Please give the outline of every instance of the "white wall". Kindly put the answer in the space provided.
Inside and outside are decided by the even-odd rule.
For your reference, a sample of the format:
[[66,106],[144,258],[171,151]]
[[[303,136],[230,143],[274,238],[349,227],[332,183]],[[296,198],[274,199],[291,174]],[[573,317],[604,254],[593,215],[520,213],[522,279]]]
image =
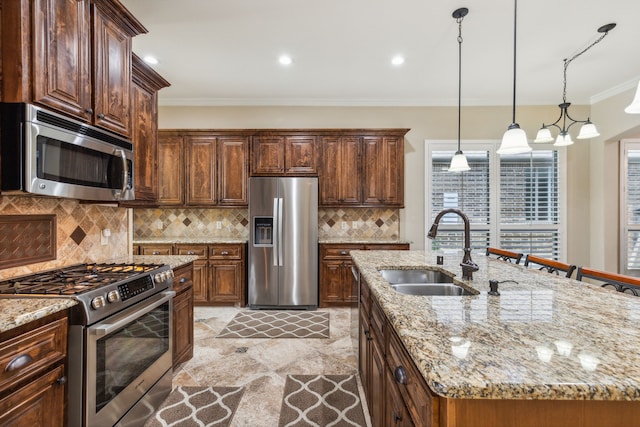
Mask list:
[[[414,242],[412,249],[423,249],[426,227],[424,221],[424,140],[457,139],[457,107],[184,107],[162,106],[159,113],[159,125],[161,129],[181,128],[238,129],[267,128],[410,128],[405,141],[405,208],[401,212],[401,236]],[[568,239],[568,259],[575,263],[586,264],[591,261],[589,230],[591,209],[589,183],[589,163],[592,141],[579,141],[568,149],[568,216],[569,220]],[[462,113],[462,139],[491,139],[500,140],[511,120],[511,107],[464,107]],[[529,106],[517,108],[517,120],[531,140],[543,122],[553,122],[559,114],[558,106]],[[571,106],[571,115],[577,118],[584,118],[590,114],[587,106]],[[601,121],[593,112],[592,119],[601,127]]]

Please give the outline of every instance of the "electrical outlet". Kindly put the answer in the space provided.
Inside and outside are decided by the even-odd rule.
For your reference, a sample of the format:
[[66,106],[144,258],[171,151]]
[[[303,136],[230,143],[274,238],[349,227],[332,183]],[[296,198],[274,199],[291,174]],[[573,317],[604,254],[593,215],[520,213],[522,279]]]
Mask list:
[[221,228],[222,230],[222,222],[220,221],[216,221],[216,229],[220,230]]
[[157,223],[157,228],[158,230],[162,230],[163,229],[163,225],[162,221],[158,220]]
[[346,221],[342,221],[341,224],[342,229],[344,230],[348,229],[348,223]]
[[109,228],[108,228],[101,230],[101,245],[104,246],[108,245],[108,241],[111,234]]
[[352,221],[351,225],[352,227],[352,229],[357,229],[358,227],[358,222],[356,221]]

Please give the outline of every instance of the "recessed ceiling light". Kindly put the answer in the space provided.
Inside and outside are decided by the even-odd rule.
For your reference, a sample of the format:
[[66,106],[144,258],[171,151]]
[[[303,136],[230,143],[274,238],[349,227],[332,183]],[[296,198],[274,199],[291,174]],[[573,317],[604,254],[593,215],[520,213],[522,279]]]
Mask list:
[[281,55],[278,60],[281,65],[291,65],[293,61],[291,57],[287,55]]
[[405,58],[401,55],[397,55],[393,57],[391,61],[392,65],[397,66],[404,64],[405,60]]
[[148,55],[143,58],[143,59],[146,63],[154,65],[158,64],[158,58],[157,60],[154,56]]

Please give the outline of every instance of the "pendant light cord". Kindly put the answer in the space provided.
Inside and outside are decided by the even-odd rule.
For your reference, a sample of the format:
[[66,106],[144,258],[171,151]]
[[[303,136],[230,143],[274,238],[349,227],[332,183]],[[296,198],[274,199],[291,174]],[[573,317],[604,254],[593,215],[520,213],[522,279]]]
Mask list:
[[457,18],[459,29],[457,40],[459,45],[459,56],[458,61],[459,65],[458,70],[458,130],[458,151],[461,151],[461,73],[462,65],[461,67],[462,49],[462,42],[463,40],[461,32],[462,24],[464,17],[459,17],[461,18]]
[[513,41],[514,39],[513,48],[513,94],[512,115],[512,124],[516,124],[516,53],[517,31],[517,0],[514,0],[514,28]]

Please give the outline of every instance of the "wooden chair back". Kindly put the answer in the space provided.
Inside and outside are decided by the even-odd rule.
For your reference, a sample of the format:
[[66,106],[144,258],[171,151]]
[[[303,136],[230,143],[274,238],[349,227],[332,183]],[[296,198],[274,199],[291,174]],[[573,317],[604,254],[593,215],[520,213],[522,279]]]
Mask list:
[[495,255],[498,259],[509,262],[512,262],[518,265],[524,254],[511,251],[496,248],[488,247],[486,251],[487,256]]
[[565,276],[570,278],[576,268],[576,265],[568,264],[546,258],[540,257],[534,255],[528,254],[525,260],[525,266],[529,266],[531,264],[535,264],[539,266],[539,270],[559,275],[561,271]]
[[576,279],[581,281],[585,278],[594,280],[602,283],[601,287],[609,288],[621,292],[631,294],[636,296],[640,296],[640,278],[615,273],[605,272],[589,268],[579,267],[578,270]]

